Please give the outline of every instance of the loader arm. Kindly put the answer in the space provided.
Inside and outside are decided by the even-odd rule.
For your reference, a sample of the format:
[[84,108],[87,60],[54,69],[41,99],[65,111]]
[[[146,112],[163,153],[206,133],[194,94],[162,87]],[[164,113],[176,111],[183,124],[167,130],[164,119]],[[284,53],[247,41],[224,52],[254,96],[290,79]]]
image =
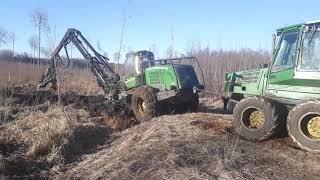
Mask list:
[[[52,84],[52,88],[56,89],[57,80],[56,75],[57,62],[61,62],[66,69],[70,63],[69,54],[68,56],[67,45],[72,42],[79,51],[86,61],[87,60],[91,71],[96,78],[99,86],[103,89],[105,96],[109,99],[116,99],[117,96],[124,87],[125,86],[121,84],[119,75],[110,67],[109,60],[108,58],[98,53],[78,30],[70,28],[66,33],[56,48],[51,55],[51,63],[46,72],[42,77],[38,85],[39,89],[45,87],[50,83]],[[67,57],[66,63],[63,62],[59,54],[62,49],[64,49]]]

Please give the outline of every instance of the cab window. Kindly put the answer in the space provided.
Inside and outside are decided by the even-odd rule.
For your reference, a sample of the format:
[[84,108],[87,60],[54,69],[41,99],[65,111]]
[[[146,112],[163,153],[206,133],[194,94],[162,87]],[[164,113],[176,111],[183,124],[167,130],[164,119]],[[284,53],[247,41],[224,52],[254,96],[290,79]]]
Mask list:
[[292,68],[294,63],[296,52],[297,42],[298,36],[298,32],[291,32],[289,33],[284,33],[282,36],[278,45],[278,49],[277,54],[275,58],[275,60],[273,64],[272,71],[278,71]]
[[133,56],[127,56],[126,59],[125,63],[123,65],[123,75],[126,79],[127,78],[134,75],[135,73],[134,65]]
[[299,68],[299,70],[306,71],[320,71],[320,33],[318,30],[314,29],[315,30],[308,31],[304,33],[304,38],[302,46],[302,50],[301,61]]

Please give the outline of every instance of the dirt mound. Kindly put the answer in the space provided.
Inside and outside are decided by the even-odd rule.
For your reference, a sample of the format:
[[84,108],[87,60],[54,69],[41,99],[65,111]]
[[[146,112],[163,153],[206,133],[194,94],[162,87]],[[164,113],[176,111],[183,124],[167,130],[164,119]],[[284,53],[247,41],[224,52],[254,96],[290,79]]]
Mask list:
[[[225,129],[229,127],[230,121],[219,116],[205,113],[194,113],[185,115],[163,116],[113,135],[111,144],[93,154],[85,156],[83,161],[79,162],[67,170],[65,175],[58,176],[61,178],[82,178],[97,179],[101,178],[116,179],[229,179],[317,179],[320,174],[319,171],[320,167],[318,164],[320,156],[292,148],[288,147],[284,150],[267,142],[263,143],[256,143],[242,140],[241,138]],[[211,127],[204,131],[204,127],[208,127],[207,125],[201,126],[210,122],[220,124],[219,133],[211,133],[216,131],[208,131]]]
[[209,133],[216,135],[222,135],[224,134],[233,132],[231,121],[225,121],[227,120],[223,117],[217,118],[213,121],[211,118],[199,117],[203,114],[198,113],[200,114],[194,114],[195,117],[193,118],[198,119],[202,119],[200,120],[195,120],[190,122],[190,125],[199,127],[200,128],[208,132]]

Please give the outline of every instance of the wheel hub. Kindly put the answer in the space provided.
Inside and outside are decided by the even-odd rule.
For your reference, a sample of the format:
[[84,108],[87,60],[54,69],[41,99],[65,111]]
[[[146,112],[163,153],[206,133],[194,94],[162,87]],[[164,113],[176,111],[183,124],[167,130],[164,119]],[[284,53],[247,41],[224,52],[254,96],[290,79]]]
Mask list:
[[146,107],[146,103],[141,99],[142,100],[138,101],[138,109],[141,114],[144,114],[147,106]]
[[253,111],[250,115],[249,119],[250,125],[248,125],[252,128],[254,128],[258,129],[262,127],[264,123],[264,115],[261,111],[255,110],[257,111]]
[[316,138],[320,138],[320,116],[316,116],[316,117],[311,118],[307,125],[307,129],[310,135]]
[[146,103],[144,102],[142,102],[142,109],[145,110],[146,108]]

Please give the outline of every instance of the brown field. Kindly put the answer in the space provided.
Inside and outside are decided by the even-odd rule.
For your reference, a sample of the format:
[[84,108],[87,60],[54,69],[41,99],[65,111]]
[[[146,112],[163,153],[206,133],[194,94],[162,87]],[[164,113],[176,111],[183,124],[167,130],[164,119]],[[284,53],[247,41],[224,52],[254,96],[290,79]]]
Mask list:
[[[41,77],[41,75],[45,73],[47,66],[40,66],[40,68],[32,64],[18,63],[3,61],[0,60],[0,86],[17,85],[27,85],[36,86]],[[61,92],[76,92],[80,94],[87,95],[97,95],[100,90],[97,84],[95,79],[89,70],[85,69],[75,69],[67,68],[69,69],[59,68],[59,76],[60,88]]]

